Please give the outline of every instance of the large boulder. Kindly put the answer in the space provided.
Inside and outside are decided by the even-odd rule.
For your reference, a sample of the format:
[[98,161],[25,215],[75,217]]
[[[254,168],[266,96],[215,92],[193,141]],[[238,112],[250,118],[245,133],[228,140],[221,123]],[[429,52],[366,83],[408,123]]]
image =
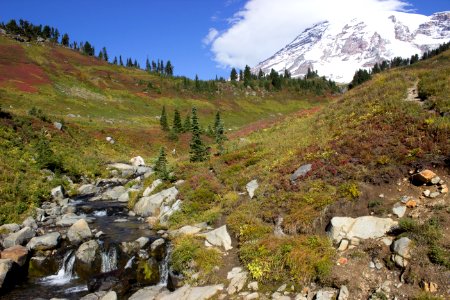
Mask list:
[[22,224],[23,227],[27,227],[27,226],[35,230],[38,228],[37,224],[34,218],[33,217],[29,217],[25,219]]
[[35,236],[35,231],[29,227],[25,227],[20,230],[16,232],[11,234],[3,240],[3,245],[6,249],[7,248],[17,245],[22,245],[29,241],[31,238]]
[[152,182],[152,184],[145,189],[143,193],[143,196],[146,197],[150,195],[159,185],[163,183],[164,182],[160,179],[156,179],[156,180]]
[[20,266],[24,266],[27,260],[28,256],[28,251],[25,247],[18,245],[14,246],[6,249],[1,252],[1,258],[4,259],[10,259],[16,263]]
[[176,187],[172,187],[162,191],[154,195],[146,197],[142,197],[136,204],[133,210],[136,214],[147,217],[156,214],[160,210],[162,205],[165,203],[169,204],[175,200],[177,195],[178,195],[178,191]]
[[251,199],[252,198],[253,198],[256,190],[259,186],[258,182],[256,179],[251,181],[246,185],[246,189]]
[[85,184],[81,186],[77,189],[79,195],[89,195],[98,193],[100,190],[100,188],[92,184]]
[[150,286],[139,290],[132,295],[131,296],[128,300],[143,300],[156,299],[156,297],[162,293],[168,293],[168,291],[165,287],[158,285],[156,286]]
[[231,245],[231,238],[227,231],[226,225],[223,226],[202,235],[206,238],[205,244],[208,246],[212,246],[223,247],[227,251],[233,248]]
[[80,220],[83,219],[87,222],[89,223],[93,221],[93,219],[85,216],[83,215],[76,215],[76,214],[72,212],[68,212],[62,216],[61,217],[56,223],[57,226],[64,226],[64,227],[73,225]]
[[389,218],[380,218],[372,216],[364,216],[359,218],[343,217],[333,217],[331,221],[328,233],[335,243],[339,243],[343,238],[350,240],[353,238],[362,239],[379,238],[385,236],[387,232],[388,232],[395,228],[398,224],[397,222]]
[[98,242],[94,240],[90,240],[80,245],[80,246],[77,250],[75,256],[76,254],[77,261],[82,262],[82,263],[87,265],[91,264],[95,261],[96,257],[96,254],[99,248]]
[[163,204],[161,209],[160,210],[159,221],[161,225],[166,226],[170,217],[171,216],[176,212],[180,210],[181,209],[182,201],[178,199],[171,205],[169,205]]
[[67,233],[67,237],[72,244],[77,244],[83,241],[84,240],[92,237],[92,233],[86,220],[82,219],[80,219],[70,227]]
[[30,250],[49,250],[54,249],[58,246],[60,239],[61,236],[59,232],[53,232],[42,236],[34,237],[29,241],[26,247]]
[[217,285],[198,287],[192,287],[188,285],[183,286],[173,292],[169,292],[165,287],[159,286],[152,286],[144,288],[138,291],[131,296],[128,300],[146,300],[150,299],[167,300],[204,300],[211,299],[224,289],[224,285],[221,284]]

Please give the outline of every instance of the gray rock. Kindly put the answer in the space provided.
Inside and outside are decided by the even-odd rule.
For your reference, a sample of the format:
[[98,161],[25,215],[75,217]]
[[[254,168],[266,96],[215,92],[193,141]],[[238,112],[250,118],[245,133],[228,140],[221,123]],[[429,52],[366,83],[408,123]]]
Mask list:
[[165,300],[204,300],[209,299],[215,296],[219,292],[223,290],[224,286],[221,284],[217,285],[198,287],[193,287],[186,285],[180,288],[169,294],[165,294],[158,299]]
[[431,193],[431,191],[429,190],[425,190],[424,189],[423,194],[425,197],[429,197]]
[[72,244],[77,244],[83,241],[84,240],[92,237],[92,233],[88,225],[88,224],[85,219],[80,219],[72,225],[69,229],[67,233],[67,236],[69,240]]
[[254,194],[256,190],[259,186],[258,182],[256,179],[251,181],[246,185],[246,189],[251,199],[254,197]]
[[231,245],[231,238],[227,231],[226,225],[225,225],[221,227],[204,234],[202,235],[204,236],[206,240],[205,242],[207,246],[210,245],[221,247],[223,247],[227,251],[233,248]]
[[141,249],[145,247],[146,247],[149,242],[149,238],[145,237],[141,237],[137,239],[136,242],[138,242]]
[[141,166],[145,166],[145,162],[143,158],[141,156],[137,156],[130,159],[130,161],[131,165],[136,167]]
[[248,273],[244,271],[239,267],[234,267],[227,275],[227,279],[230,280],[229,287],[228,285],[227,291],[229,295],[232,295],[242,290],[247,280],[247,277]]
[[329,289],[320,289],[316,294],[315,299],[318,300],[330,300],[334,299],[335,295],[336,295],[336,291]]
[[406,206],[399,202],[393,205],[392,211],[398,218],[402,218],[405,215],[406,211]]
[[81,220],[84,220],[89,223],[90,222],[92,222],[92,218],[88,218],[84,216],[80,216],[73,213],[67,213],[61,217],[61,219],[56,222],[56,225],[61,226],[71,226]]
[[342,239],[339,244],[338,251],[344,251],[348,248],[349,244],[349,241],[346,239]]
[[175,212],[180,210],[181,209],[182,201],[178,199],[170,206],[165,204],[162,205],[162,208],[160,212],[159,219],[161,225],[166,226],[169,219],[171,215],[173,215]]
[[202,229],[202,228],[195,226],[187,225],[180,228],[181,229],[173,230],[169,231],[169,236],[174,237],[182,235],[193,235],[199,233]]
[[99,292],[91,293],[79,299],[82,300],[99,300],[106,295],[107,295],[107,292],[105,291],[97,291]]
[[258,292],[255,292],[251,293],[247,295],[244,296],[244,300],[250,300],[259,299],[259,297],[260,297]]
[[145,300],[156,299],[157,296],[163,293],[168,294],[169,292],[165,287],[161,286],[149,286],[139,290],[130,297],[129,300]]
[[103,201],[104,200],[115,200],[119,199],[121,195],[125,193],[126,191],[125,187],[121,186],[116,186],[115,188],[109,189],[103,193],[101,197]]
[[117,295],[115,291],[111,291],[109,292],[100,299],[101,300],[117,300]]
[[80,245],[76,252],[76,256],[77,260],[78,260],[85,264],[92,264],[95,260],[97,251],[99,247],[98,242],[94,240],[90,240]]
[[312,168],[312,164],[306,164],[297,169],[290,177],[291,181],[294,181],[301,177],[302,177],[306,176],[308,172],[310,172]]
[[121,196],[120,194],[120,197],[118,198],[118,202],[127,203],[129,200],[129,191],[124,192]]
[[392,254],[391,259],[397,266],[402,268],[407,266],[408,264],[408,260],[399,255],[395,254]]
[[247,287],[250,290],[257,291],[259,290],[259,286],[257,281],[252,281],[254,282],[250,282]]
[[1,226],[0,227],[0,232],[4,232],[5,231],[11,233],[13,233],[19,231],[21,229],[20,225],[13,223],[9,224],[5,224]]
[[17,232],[11,234],[3,240],[3,245],[6,249],[7,248],[17,245],[22,245],[29,241],[31,238],[35,236],[35,231],[29,227],[25,227],[23,228]]
[[163,183],[161,179],[156,179],[156,180],[152,182],[151,186],[148,187],[144,190],[143,195],[144,197],[148,197],[159,185]]
[[62,130],[63,125],[61,124],[63,123],[58,122],[54,121],[56,122],[53,122],[53,126],[58,130]]
[[441,178],[437,176],[433,177],[431,180],[431,184],[435,185],[439,183],[441,180]]
[[9,259],[0,259],[0,290],[5,287],[4,286],[5,280],[11,270],[13,266],[13,260]]
[[59,201],[64,199],[64,188],[61,186],[57,186],[59,187],[56,187],[51,190],[51,194],[53,198],[55,201]]
[[438,197],[440,194],[440,192],[432,192],[431,194],[430,192],[429,198],[433,198],[431,199]]
[[393,252],[401,256],[406,259],[410,259],[411,258],[410,249],[411,251],[412,242],[409,238],[405,237],[403,237],[393,242],[392,248]]
[[27,226],[33,229],[37,229],[38,227],[38,226],[34,218],[33,217],[29,217],[23,221],[22,225],[23,227],[27,227]]
[[41,236],[37,237],[33,237],[27,245],[27,249],[32,250],[49,250],[54,249],[58,246],[60,239],[61,236],[59,232],[54,232]]
[[160,247],[164,246],[165,242],[165,240],[161,238],[159,239],[158,239],[153,242],[152,241],[151,247],[151,251],[153,252],[157,251]]
[[342,285],[340,288],[339,292],[339,296],[338,296],[337,300],[348,300],[349,296],[349,291],[347,287],[348,286]]
[[335,243],[339,243],[344,238],[348,239],[357,238],[361,239],[378,238],[385,236],[386,233],[390,231],[398,225],[398,223],[389,218],[380,218],[372,216],[364,216],[359,218],[341,217],[333,217],[331,221],[331,225],[328,233]]
[[85,184],[81,186],[77,189],[79,195],[86,195],[95,194],[99,192],[100,190],[100,188],[92,184]]
[[165,203],[169,204],[175,200],[177,195],[178,195],[178,191],[176,187],[172,187],[162,191],[154,195],[147,197],[142,197],[136,204],[133,210],[136,214],[147,217],[150,216],[155,215],[157,210],[161,209],[161,206]]

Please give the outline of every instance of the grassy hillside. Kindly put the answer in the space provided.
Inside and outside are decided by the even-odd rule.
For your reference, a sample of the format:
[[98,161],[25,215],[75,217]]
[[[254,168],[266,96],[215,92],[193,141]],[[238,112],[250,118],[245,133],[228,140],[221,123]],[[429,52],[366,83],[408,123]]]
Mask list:
[[[411,67],[399,68],[377,75],[370,81],[352,90],[317,113],[291,115],[285,120],[249,134],[245,138],[228,141],[226,154],[203,164],[179,166],[178,173],[188,182],[183,187],[181,193],[184,203],[182,210],[174,215],[170,222],[173,228],[202,221],[226,223],[233,232],[239,243],[239,257],[249,270],[253,277],[269,285],[275,281],[301,283],[312,279],[330,283],[330,276],[336,258],[324,233],[332,211],[357,216],[367,211],[369,197],[367,188],[383,191],[383,186],[396,186],[396,182],[407,176],[409,170],[422,166],[439,168],[448,173],[450,156],[450,119],[445,110],[449,103],[450,51],[439,56]],[[420,92],[426,91],[427,98],[422,106],[417,102],[406,101],[408,92],[418,81]],[[444,238],[440,230],[436,228],[436,240],[440,255],[447,258],[449,253],[448,235]],[[312,171],[304,178],[291,183],[290,175],[303,164],[312,164]],[[245,184],[256,178],[260,185],[254,199],[250,200],[245,192]],[[437,226],[448,227],[448,205],[446,210],[436,211]],[[289,237],[282,238],[276,237],[273,232],[281,216],[282,228]],[[439,274],[439,266],[432,266],[431,274]],[[426,255],[417,259],[423,262],[428,260]]]
[[[55,180],[60,181],[64,174],[76,181],[82,176],[93,177],[100,174],[104,164],[109,161],[126,161],[133,156],[140,155],[150,161],[156,156],[161,146],[177,150],[177,156],[169,158],[173,160],[182,159],[188,151],[189,133],[183,134],[176,140],[168,140],[168,134],[160,130],[158,119],[164,104],[171,124],[175,108],[180,111],[183,121],[195,105],[198,111],[201,125],[205,128],[213,122],[215,113],[220,109],[226,132],[237,135],[243,127],[248,129],[258,120],[257,127],[278,120],[295,111],[312,108],[326,103],[327,98],[316,91],[285,89],[281,91],[268,91],[258,87],[246,88],[240,83],[214,82],[200,82],[197,88],[194,81],[176,77],[169,77],[132,68],[121,67],[52,43],[21,43],[0,34],[0,103],[3,111],[0,124],[1,144],[2,150],[0,155],[1,173],[0,223],[18,220],[18,217],[29,212],[31,207],[48,198],[48,188],[58,182],[47,181],[41,169],[50,169],[57,173]],[[58,163],[39,162],[40,151],[52,153],[50,159]],[[63,131],[56,130],[53,125],[55,121],[63,123]],[[116,142],[113,146],[104,140],[110,135]]]

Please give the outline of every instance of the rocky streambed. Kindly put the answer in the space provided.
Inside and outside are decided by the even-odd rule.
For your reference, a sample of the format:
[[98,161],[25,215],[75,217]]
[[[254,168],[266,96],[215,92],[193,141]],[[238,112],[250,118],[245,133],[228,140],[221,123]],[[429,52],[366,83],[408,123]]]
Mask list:
[[170,254],[170,244],[164,231],[156,232],[151,229],[144,219],[128,209],[127,205],[129,192],[142,190],[141,181],[153,173],[152,169],[138,164],[117,164],[111,166],[112,178],[98,180],[94,183],[85,184],[79,187],[77,196],[68,198],[62,186],[52,190],[53,201],[43,203],[37,210],[34,218],[30,217],[21,224],[8,224],[1,226],[1,238],[0,279],[1,285],[0,299],[49,299],[53,298],[78,299],[92,292],[115,290],[120,297],[125,297],[145,286],[157,286],[166,287],[168,282],[168,261]]

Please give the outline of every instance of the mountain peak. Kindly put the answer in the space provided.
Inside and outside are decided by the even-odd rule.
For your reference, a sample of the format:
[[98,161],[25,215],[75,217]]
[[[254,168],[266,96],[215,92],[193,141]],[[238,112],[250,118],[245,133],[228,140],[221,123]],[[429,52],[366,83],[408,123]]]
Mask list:
[[308,68],[318,70],[320,74],[339,82],[349,82],[357,68],[370,68],[376,63],[396,57],[409,57],[415,54],[421,55],[426,51],[433,49],[443,43],[450,41],[450,12],[439,12],[429,16],[399,12],[388,12],[385,16],[359,17],[348,20],[322,21],[306,29],[289,44],[269,58],[252,68],[255,73],[261,70],[268,74],[272,68],[280,73],[286,69],[290,71],[293,77],[303,77],[307,72]]

